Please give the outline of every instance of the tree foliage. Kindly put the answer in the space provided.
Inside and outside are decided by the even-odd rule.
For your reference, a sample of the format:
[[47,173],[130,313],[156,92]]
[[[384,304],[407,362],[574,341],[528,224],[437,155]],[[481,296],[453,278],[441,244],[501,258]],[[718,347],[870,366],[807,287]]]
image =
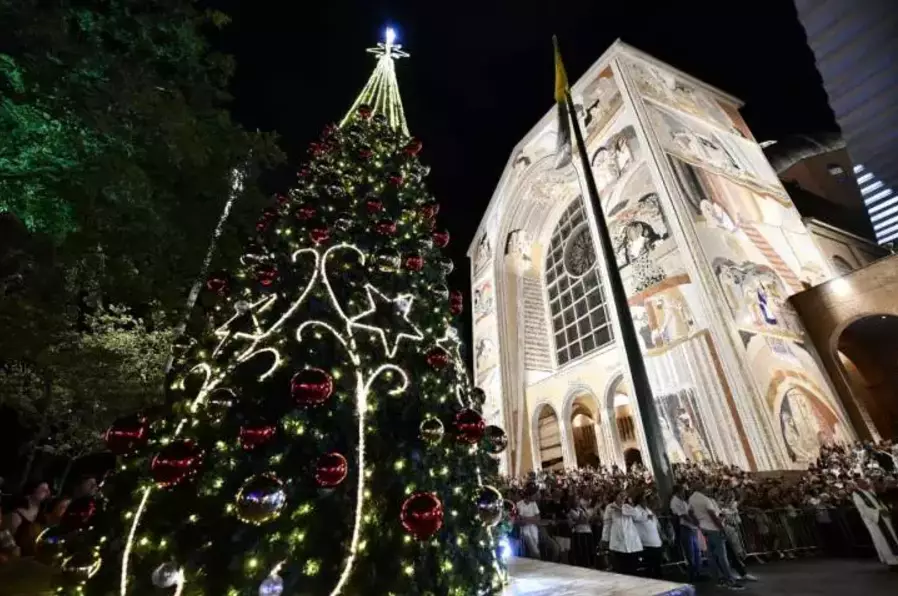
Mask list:
[[[270,135],[246,132],[232,121],[227,110],[227,85],[234,68],[232,60],[211,50],[203,34],[227,21],[222,14],[201,12],[188,0],[0,0],[0,211],[12,211],[34,232],[48,235],[66,264],[102,255],[103,267],[96,274],[104,295],[117,302],[137,303],[155,297],[166,306],[180,303],[200,263],[212,229],[230,190],[230,172],[245,167],[250,173],[281,158]],[[251,184],[237,206],[254,212],[258,204]]]

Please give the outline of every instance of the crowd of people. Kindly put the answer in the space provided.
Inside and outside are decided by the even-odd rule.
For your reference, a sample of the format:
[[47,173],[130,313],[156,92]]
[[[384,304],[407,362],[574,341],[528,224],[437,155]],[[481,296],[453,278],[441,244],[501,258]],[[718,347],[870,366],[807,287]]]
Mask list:
[[69,504],[75,499],[95,495],[99,489],[97,480],[94,476],[86,475],[77,480],[68,494],[53,497],[48,482],[36,481],[28,483],[16,494],[0,500],[0,565],[23,557],[32,557],[36,555],[37,538],[44,529],[58,524],[62,519]]
[[[746,569],[745,515],[762,541],[769,541],[775,557],[793,556],[780,550],[778,528],[770,528],[782,518],[786,537],[793,540],[800,511],[826,530],[830,511],[845,508],[862,511],[866,493],[885,511],[898,511],[898,443],[883,441],[822,447],[818,460],[802,472],[771,474],[748,473],[736,466],[710,462],[689,462],[673,465],[676,487],[671,502],[660,503],[651,474],[638,464],[625,470],[617,466],[568,470],[545,470],[520,478],[504,478],[504,494],[517,508],[514,534],[519,540],[522,555],[592,567],[609,567],[621,573],[640,573],[658,578],[664,556],[684,561],[692,580],[702,576],[704,560],[720,585],[740,590],[742,581],[755,579]],[[884,527],[884,538],[894,537],[894,531]]]

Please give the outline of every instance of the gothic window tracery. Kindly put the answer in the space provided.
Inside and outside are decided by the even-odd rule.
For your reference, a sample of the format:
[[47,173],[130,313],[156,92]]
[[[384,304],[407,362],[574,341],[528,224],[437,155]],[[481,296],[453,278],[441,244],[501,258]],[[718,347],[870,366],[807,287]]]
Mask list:
[[582,200],[577,197],[563,213],[552,234],[546,260],[545,278],[552,324],[557,365],[561,366],[611,343],[612,333],[596,261],[596,254],[587,225]]

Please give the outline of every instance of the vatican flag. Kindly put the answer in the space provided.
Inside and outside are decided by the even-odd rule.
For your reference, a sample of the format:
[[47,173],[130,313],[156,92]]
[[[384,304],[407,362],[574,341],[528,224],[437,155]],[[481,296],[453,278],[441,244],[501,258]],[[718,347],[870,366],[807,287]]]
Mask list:
[[557,37],[553,36],[553,40],[555,64],[555,97],[558,113],[558,124],[555,168],[559,169],[570,164],[572,160],[571,126],[568,105],[568,96],[569,90],[566,72],[562,60],[558,44]]

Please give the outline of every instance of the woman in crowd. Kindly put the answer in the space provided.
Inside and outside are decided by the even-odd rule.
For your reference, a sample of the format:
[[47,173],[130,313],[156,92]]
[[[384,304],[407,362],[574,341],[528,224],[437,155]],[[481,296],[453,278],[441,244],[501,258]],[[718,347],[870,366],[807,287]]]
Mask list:
[[606,507],[603,518],[602,544],[604,548],[611,551],[612,567],[615,572],[623,574],[635,575],[638,563],[638,556],[643,550],[643,546],[634,524],[634,518],[637,514],[629,501],[626,491],[619,491],[613,502]]
[[567,516],[571,529],[571,564],[586,567],[594,567],[593,562],[595,551],[595,542],[593,536],[591,524],[594,513],[589,506],[589,501],[583,497],[578,497],[576,493],[572,493],[569,499]]
[[648,577],[655,578],[660,578],[663,553],[658,520],[654,513],[647,503],[647,497],[645,492],[640,492],[634,500],[635,507],[633,520],[636,531],[642,544],[644,560]]
[[50,489],[46,482],[40,481],[30,483],[26,485],[22,495],[3,519],[3,528],[13,536],[23,556],[31,556],[35,554],[35,541],[41,530],[39,515],[41,511],[41,505],[50,496]]

